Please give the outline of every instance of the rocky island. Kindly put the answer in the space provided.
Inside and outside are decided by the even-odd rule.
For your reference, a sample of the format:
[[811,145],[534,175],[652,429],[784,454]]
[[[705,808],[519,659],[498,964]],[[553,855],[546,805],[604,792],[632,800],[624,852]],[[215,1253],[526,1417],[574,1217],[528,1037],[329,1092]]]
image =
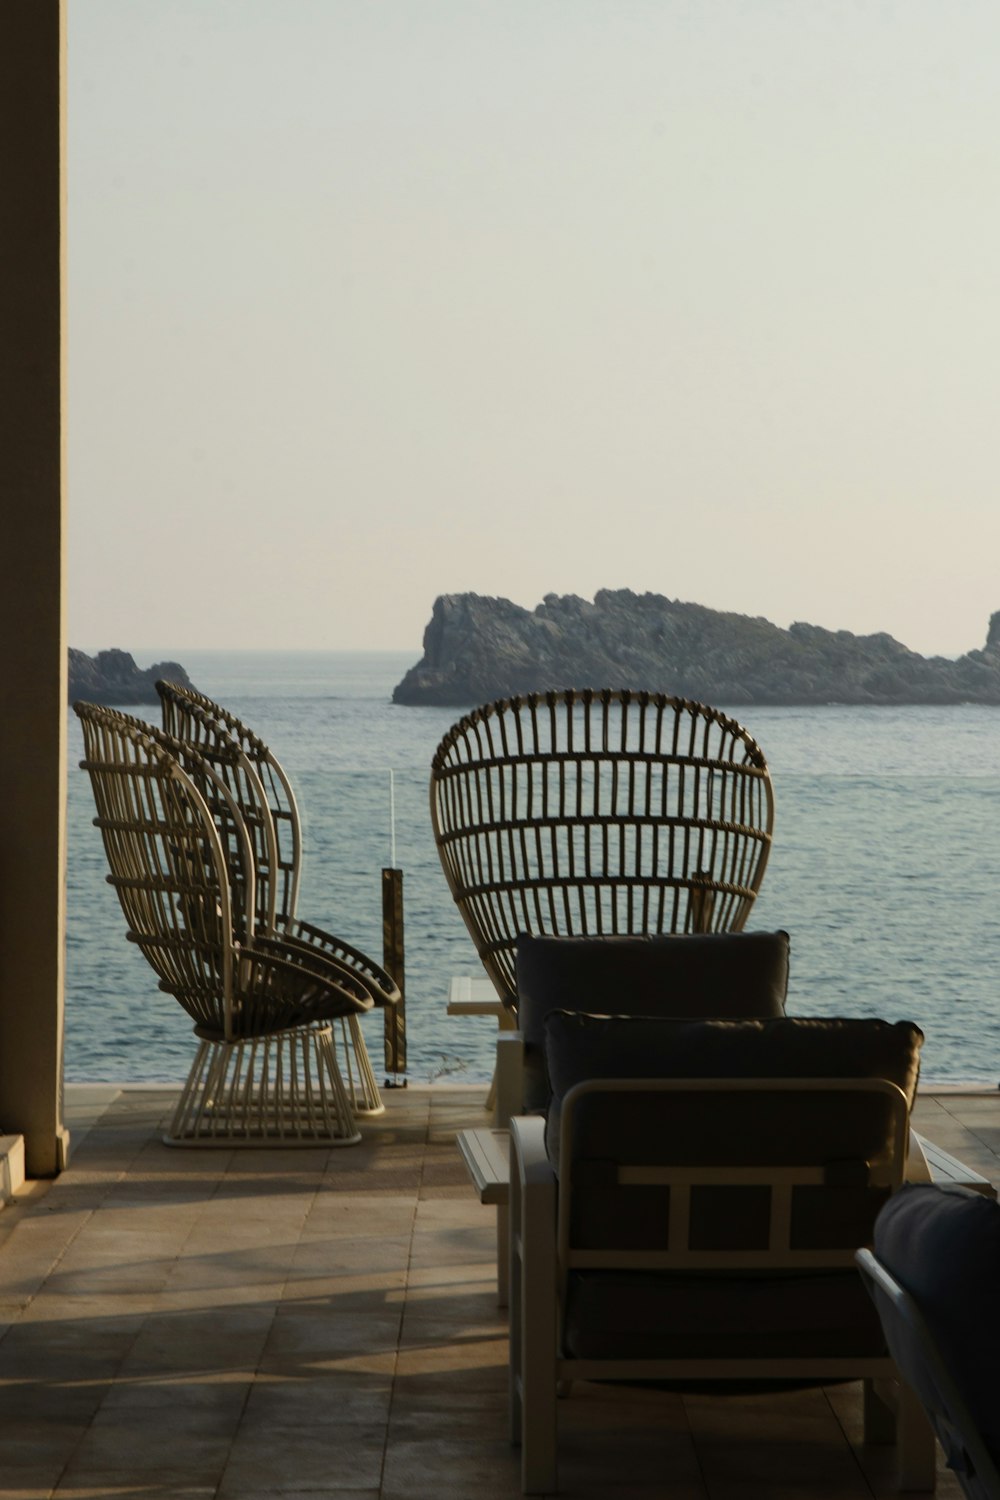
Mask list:
[[601,590],[591,603],[577,596],[550,594],[532,611],[506,600],[467,593],[439,596],[424,635],[422,658],[393,690],[394,703],[468,706],[532,691],[583,686],[644,689],[721,705],[900,705],[970,703],[1000,705],[1000,610],[990,618],[985,645],[958,658],[923,657],[884,633],[862,636],[798,622],[785,630],[766,620],[629,590]]
[[193,686],[185,669],[176,662],[160,662],[147,669],[138,668],[131,654],[119,649],[103,650],[93,657],[70,647],[68,674],[69,679],[68,698],[70,703],[79,700],[118,708],[159,702],[155,684],[161,678],[189,687]]

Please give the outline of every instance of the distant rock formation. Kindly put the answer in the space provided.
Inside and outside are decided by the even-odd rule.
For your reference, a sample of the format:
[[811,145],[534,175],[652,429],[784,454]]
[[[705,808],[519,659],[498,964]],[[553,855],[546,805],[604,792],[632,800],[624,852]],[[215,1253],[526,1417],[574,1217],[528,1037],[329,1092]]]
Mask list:
[[79,700],[115,707],[126,707],[143,704],[153,704],[159,701],[155,683],[161,678],[186,686],[192,686],[186,670],[176,662],[160,662],[144,670],[138,668],[131,654],[119,649],[103,650],[92,658],[81,651],[69,648],[69,703]]
[[468,593],[439,596],[424,635],[424,655],[393,691],[394,703],[468,706],[532,691],[583,686],[646,689],[725,706],[748,704],[795,705],[830,704],[879,705],[975,703],[1000,705],[1000,610],[991,616],[985,647],[955,659],[920,656],[884,633],[862,636],[798,622],[784,630],[769,621],[628,590],[602,590],[591,603],[576,596],[548,595],[532,612],[507,600]]

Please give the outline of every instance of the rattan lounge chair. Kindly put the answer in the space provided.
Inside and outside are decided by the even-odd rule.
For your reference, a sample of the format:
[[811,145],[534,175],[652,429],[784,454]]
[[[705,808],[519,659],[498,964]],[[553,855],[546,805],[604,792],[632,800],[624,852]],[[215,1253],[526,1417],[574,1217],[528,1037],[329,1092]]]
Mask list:
[[520,934],[593,936],[739,931],[746,921],[765,872],[773,826],[773,794],[764,754],[744,728],[715,708],[649,692],[566,690],[504,700],[477,708],[450,729],[433,757],[430,791],[433,831],[446,879],[487,973],[505,1005],[517,1010],[514,948]]
[[359,976],[333,958],[258,932],[255,916],[257,882],[250,839],[240,809],[212,770],[194,750],[117,711],[77,702],[86,747],[82,768],[88,770],[113,885],[126,919],[129,940],[136,942],[156,973],[162,990],[174,996],[194,1021],[199,1048],[166,1138],[169,1145],[339,1145],[360,1139],[334,1050],[332,1023],[372,1009],[371,993]]
[[[327,954],[359,975],[377,1007],[395,1006],[400,998],[399,988],[388,972],[359,949],[296,916],[302,865],[301,823],[293,787],[276,756],[260,738],[231,712],[193,689],[162,681],[157,683],[165,731],[192,744],[213,767],[242,811],[254,848],[257,877],[256,907],[258,930]],[[335,1029],[342,1071],[355,1112],[377,1114],[384,1108],[357,1015],[346,1015]]]
[[573,1380],[656,1380],[686,1388],[716,1381],[790,1380],[808,1385],[864,1378],[867,1420],[882,1438],[894,1407],[902,1488],[934,1488],[934,1440],[920,1406],[899,1376],[853,1261],[856,1246],[871,1243],[874,1216],[903,1178],[921,1035],[916,1027],[863,1020],[677,1021],[555,1013],[547,1021],[546,1050],[554,1092],[548,1119],[525,1115],[511,1123],[510,1338],[511,1438],[522,1447],[522,1488],[532,1495],[557,1489],[558,1401]]

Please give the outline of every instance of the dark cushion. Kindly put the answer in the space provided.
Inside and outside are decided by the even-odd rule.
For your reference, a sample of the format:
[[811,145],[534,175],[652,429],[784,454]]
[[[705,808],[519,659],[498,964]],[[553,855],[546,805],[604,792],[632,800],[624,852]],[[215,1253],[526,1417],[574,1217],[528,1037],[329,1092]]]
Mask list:
[[708,1358],[802,1358],[882,1356],[886,1349],[878,1317],[855,1269],[842,1272],[739,1276],[606,1272],[576,1272],[568,1278],[563,1333],[563,1351],[568,1357],[605,1359]]
[[587,937],[519,936],[516,949],[518,1020],[525,1044],[524,1108],[529,1111],[546,1109],[550,1092],[544,1058],[544,1018],[554,1010],[684,1018],[727,1017],[773,1018],[784,1014],[789,965],[789,937],[785,931],[772,932]]
[[591,1015],[557,1010],[546,1018],[544,1033],[547,1066],[554,1095],[561,1099],[576,1083],[598,1078],[885,1078],[899,1085],[911,1106],[916,1092],[923,1033],[913,1022],[860,1018],[783,1017],[763,1020],[688,1020],[625,1015]]
[[[896,1113],[884,1093],[805,1093],[770,1090],[700,1094],[639,1090],[630,1092],[593,1091],[574,1104],[572,1148],[573,1190],[571,1223],[574,1243],[589,1249],[661,1249],[670,1196],[667,1187],[618,1185],[617,1165],[823,1165],[828,1172],[825,1186],[796,1188],[793,1200],[793,1245],[802,1249],[854,1248],[871,1241],[873,1219],[887,1196],[887,1189],[869,1186],[868,1165],[891,1147]],[[589,1016],[556,1011],[546,1021],[546,1052],[553,1093],[546,1126],[546,1147],[558,1173],[560,1169],[560,1132],[565,1096],[578,1083],[602,1079],[724,1078],[729,1079],[886,1079],[898,1086],[911,1106],[916,1091],[922,1033],[913,1023],[858,1019],[781,1018],[765,1021],[678,1021],[650,1018]],[[751,1249],[767,1245],[768,1199],[767,1188],[702,1188],[691,1204],[700,1249]]]
[[[876,1220],[874,1254],[916,1301],[944,1363],[949,1370],[975,1426],[996,1463],[1000,1459],[1000,1203],[962,1188],[914,1184],[903,1187],[887,1204]],[[911,1362],[904,1350],[896,1357],[922,1397],[920,1368],[906,1368]]]

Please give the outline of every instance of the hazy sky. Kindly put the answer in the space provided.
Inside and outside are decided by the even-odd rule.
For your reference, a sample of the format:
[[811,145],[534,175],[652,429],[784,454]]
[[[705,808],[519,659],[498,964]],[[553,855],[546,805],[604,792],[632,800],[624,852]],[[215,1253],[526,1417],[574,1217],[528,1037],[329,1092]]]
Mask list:
[[70,635],[74,646],[418,648],[436,594],[472,590],[534,606],[546,594],[628,587],[774,619],[893,634],[919,651],[957,652],[983,644],[989,613],[1000,608],[998,364],[1000,360],[1000,5],[990,0],[252,0],[73,0],[69,7]]

